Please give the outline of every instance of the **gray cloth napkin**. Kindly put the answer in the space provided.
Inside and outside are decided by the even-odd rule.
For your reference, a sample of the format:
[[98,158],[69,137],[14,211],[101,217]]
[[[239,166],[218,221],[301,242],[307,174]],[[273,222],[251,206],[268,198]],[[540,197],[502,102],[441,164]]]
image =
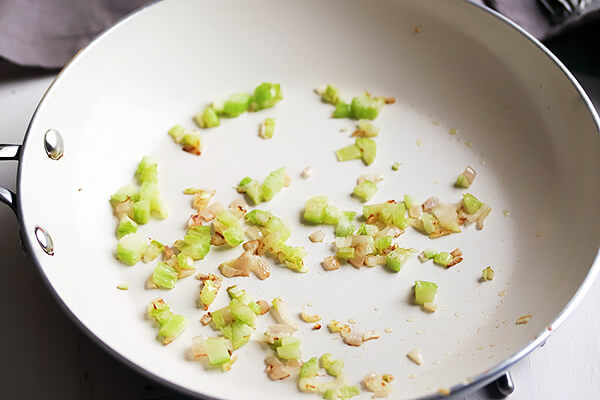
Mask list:
[[21,65],[51,68],[62,67],[82,48],[101,32],[128,13],[150,2],[150,0],[0,0],[0,55],[10,61]]

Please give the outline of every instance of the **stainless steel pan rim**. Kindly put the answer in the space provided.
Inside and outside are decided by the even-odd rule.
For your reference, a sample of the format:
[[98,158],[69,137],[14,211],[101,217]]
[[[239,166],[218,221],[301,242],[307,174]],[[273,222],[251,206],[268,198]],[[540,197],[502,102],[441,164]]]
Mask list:
[[[460,395],[485,385],[504,373],[509,368],[547,340],[553,331],[557,329],[560,325],[582,300],[594,281],[600,269],[599,262],[600,252],[598,252],[583,282],[572,298],[550,325],[525,347],[500,363],[494,368],[475,378],[470,382],[456,385],[450,388],[452,395]],[[79,328],[83,331],[96,343],[114,357],[146,377],[177,391],[192,396],[197,396],[196,393],[162,378],[152,373],[133,362],[127,359],[104,342],[84,324],[80,320],[62,300],[50,283],[42,267],[42,261],[35,254],[33,246],[36,246],[32,228],[22,224],[24,211],[17,197],[13,195],[12,200],[9,194],[1,199],[15,211],[21,226],[23,244],[26,251],[32,258],[51,293],[60,305]],[[598,132],[600,132],[600,119],[592,103],[580,85],[559,59],[534,37],[510,20],[502,15],[479,4],[464,0],[468,5],[493,16],[503,22],[537,47],[549,59],[556,65],[576,90],[586,106],[596,125]],[[20,161],[22,153],[27,150],[27,139],[30,133],[30,129],[44,100],[52,91],[55,83],[63,79],[72,64],[78,60],[113,30],[122,25],[152,5],[152,4],[140,9],[125,17],[102,33],[91,43],[74,57],[60,72],[46,91],[35,111],[29,124],[19,156]],[[17,193],[21,192],[21,176],[24,166],[19,161],[17,179]],[[440,395],[431,395],[421,398],[426,399],[439,399],[444,397]],[[206,398],[217,399],[213,397],[202,396]]]

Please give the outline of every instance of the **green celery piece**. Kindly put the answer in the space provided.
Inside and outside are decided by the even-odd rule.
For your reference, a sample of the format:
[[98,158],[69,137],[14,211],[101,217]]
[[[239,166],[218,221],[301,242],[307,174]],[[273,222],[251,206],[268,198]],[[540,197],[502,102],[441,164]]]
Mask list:
[[127,234],[136,233],[138,228],[138,224],[126,215],[123,215],[120,220],[118,226],[117,231],[117,235],[118,239],[120,239]]
[[219,213],[216,218],[218,222],[219,222],[227,227],[232,227],[239,226],[239,218],[232,214],[230,211],[224,210]]
[[372,124],[369,120],[361,119],[358,122],[357,130],[364,133],[365,136],[370,137],[374,137],[378,135],[380,131],[380,128]]
[[338,394],[338,391],[339,390],[330,388],[331,389],[327,389],[323,394],[323,399],[326,400],[339,400],[340,398]]
[[415,303],[419,305],[423,305],[429,302],[433,302],[438,288],[437,284],[431,282],[421,281],[416,281],[414,286],[415,294]]
[[338,393],[339,399],[348,399],[352,397],[357,396],[360,394],[360,390],[358,386],[354,385],[347,385],[338,389]]
[[296,344],[283,345],[277,348],[276,350],[279,358],[286,360],[295,359],[301,359],[302,355],[301,354],[300,343],[294,343]]
[[366,224],[365,227],[365,234],[369,236],[373,236],[377,234],[379,231],[379,230],[376,225]]
[[377,191],[377,187],[375,183],[368,180],[356,185],[353,190],[354,195],[355,195],[359,198],[361,202],[365,202],[370,200],[374,195]]
[[359,148],[356,144],[352,144],[352,145],[347,146],[336,151],[336,156],[338,161],[342,162],[356,159],[361,158],[361,152]]
[[272,216],[270,212],[257,209],[249,212],[245,215],[246,222],[247,222],[253,225],[265,226],[271,218]]
[[319,365],[318,361],[316,357],[313,357],[302,365],[299,375],[299,378],[309,378],[317,376],[319,371]]
[[185,134],[182,139],[180,143],[183,147],[194,149],[201,151],[203,147],[202,137],[197,133],[195,131],[191,131],[191,132]]
[[278,169],[271,172],[264,181],[261,186],[261,194],[264,201],[270,201],[274,196],[277,193],[282,189],[284,185],[286,172],[286,168],[283,167]]
[[455,185],[457,187],[464,188],[468,188],[470,187],[470,183],[467,178],[464,174],[460,174],[457,178]]
[[334,360],[332,355],[329,353],[324,353],[319,359],[319,363],[321,368],[326,369],[331,365]]
[[392,243],[392,236],[382,236],[380,237],[375,239],[375,247],[377,254],[381,254],[384,250],[390,247]]
[[205,340],[205,345],[210,366],[215,366],[220,365],[231,360],[229,352],[227,345],[226,339],[217,337],[216,338],[210,337]]
[[238,349],[249,341],[251,335],[254,331],[254,328],[238,320],[237,320],[232,323],[231,327],[232,331],[231,339],[234,350]]
[[253,102],[251,105],[251,111],[256,111],[272,107],[281,100],[283,99],[283,95],[281,89],[280,84],[270,83],[263,83],[256,87],[254,91]]
[[453,258],[452,255],[447,252],[440,252],[434,256],[434,263],[439,265],[445,267],[451,262]]
[[366,93],[352,99],[351,108],[352,116],[357,119],[362,119],[373,120],[378,116],[379,112],[382,107],[384,103],[381,99],[373,98]]
[[324,212],[323,221],[324,224],[335,225],[338,223],[340,215],[341,215],[341,211],[339,208],[332,205],[327,205]]
[[495,273],[493,269],[489,266],[482,270],[482,281],[490,281],[494,279]]
[[231,312],[235,319],[253,327],[256,319],[256,314],[247,306],[234,299],[230,301],[229,308]]
[[343,371],[344,367],[344,363],[342,360],[338,359],[339,360],[334,360],[331,364],[326,370],[329,375],[336,377],[340,375]]
[[224,337],[229,340],[232,340],[233,334],[232,324],[230,325],[225,326],[220,330],[223,336]]
[[226,101],[223,107],[223,115],[230,118],[238,116],[247,111],[251,100],[251,96],[247,93],[240,93],[232,94]]
[[286,241],[290,237],[291,233],[290,229],[287,227],[281,219],[275,216],[271,216],[265,225],[265,230],[271,238],[275,238],[282,243]]
[[428,248],[423,251],[424,256],[428,259],[432,259],[433,258],[437,255],[437,251],[434,249]]
[[419,204],[417,199],[413,196],[409,195],[404,195],[404,202],[407,210],[413,207],[414,206]]
[[476,197],[469,193],[465,193],[467,194],[463,194],[463,203],[465,210],[468,214],[473,214],[478,211],[481,207],[482,206],[482,202],[477,199]]
[[224,239],[227,244],[231,247],[235,247],[240,244],[244,242],[245,237],[244,235],[244,231],[242,227],[238,225],[234,227],[229,228],[224,231],[223,232]]
[[201,128],[205,129],[207,128],[216,127],[220,125],[220,120],[219,116],[215,110],[211,107],[205,107],[202,113],[198,112],[194,118],[195,123]]
[[145,182],[158,182],[158,166],[156,160],[148,156],[144,156],[137,168],[135,175],[138,180],[139,184],[143,184]]
[[301,342],[299,338],[292,336],[281,337],[281,345],[284,346],[296,344],[298,344],[298,346]]
[[258,303],[254,302],[250,302],[246,305],[257,315],[259,315],[262,313],[262,309],[260,305]]
[[139,224],[145,224],[149,222],[150,216],[150,200],[139,200],[133,204],[133,217],[135,221]]
[[155,268],[153,273],[152,280],[158,287],[165,289],[172,289],[175,287],[175,283],[178,279],[178,274],[176,270],[163,262],[159,262]]
[[170,310],[170,305],[166,303],[162,302],[152,301],[147,308],[148,315],[154,319],[160,326],[164,326],[173,314]]
[[406,214],[406,207],[404,203],[399,203],[391,206],[391,216],[393,225],[404,229],[408,227],[408,218]]
[[274,351],[275,350],[282,345],[281,340],[281,338],[276,338],[271,345],[271,347]]
[[342,247],[338,249],[337,248],[336,257],[343,260],[347,260],[353,258],[355,255],[355,249],[352,247]]
[[355,229],[353,222],[356,212],[343,211],[339,218],[338,223],[335,229],[335,235],[339,237],[345,237],[353,233]]
[[160,194],[158,183],[156,182],[147,181],[142,184],[141,183],[139,194],[139,200],[146,200],[150,201],[158,195]]
[[221,116],[224,115],[224,109],[226,101],[221,99],[219,100],[213,101],[213,102],[210,106],[217,114],[217,115]]
[[376,156],[376,144],[374,140],[369,138],[360,138],[360,137],[356,139],[356,146],[358,147],[361,154],[361,157],[366,165],[372,164]]
[[262,138],[269,139],[273,137],[275,129],[275,119],[273,118],[266,118],[261,125],[259,130],[259,134]]
[[169,207],[165,200],[160,196],[162,195],[158,194],[150,200],[150,211],[156,216],[161,219],[166,219],[169,214]]
[[152,240],[151,242],[146,248],[143,255],[143,261],[147,263],[157,258],[162,252],[164,248],[164,245],[159,242],[155,240]]
[[386,257],[386,265],[391,271],[395,272],[399,272],[410,256],[413,254],[413,250],[409,249],[400,248],[396,248],[393,252],[389,253]]
[[245,193],[252,203],[254,205],[256,205],[263,201],[261,193],[261,187],[258,181],[252,179],[246,176],[240,183],[237,188],[238,192]]
[[168,132],[169,136],[177,143],[181,143],[180,142],[183,137],[185,133],[185,129],[183,126],[179,125],[174,125]]
[[308,272],[304,264],[303,260],[306,256],[306,252],[304,247],[297,247],[289,246],[284,244],[279,247],[277,254],[278,259],[285,264],[286,267],[293,270],[297,272]]
[[435,231],[434,221],[435,219],[431,214],[427,213],[423,213],[420,218],[423,224],[423,228],[427,234],[429,234]]
[[110,202],[113,207],[120,203],[129,199],[133,199],[138,196],[138,189],[136,185],[132,184],[128,184],[120,188],[116,193],[111,196]]
[[187,324],[187,318],[183,315],[173,314],[167,321],[160,329],[158,333],[164,344],[168,344],[184,330]]
[[356,232],[355,234],[358,235],[367,235],[367,224],[363,223],[362,222],[359,228]]
[[122,237],[118,242],[116,254],[118,259],[124,263],[130,265],[135,265],[141,258],[147,246],[147,239],[142,234],[136,233],[132,233]]
[[338,88],[336,86],[332,85],[328,85],[325,89],[321,94],[321,100],[325,103],[331,104],[333,105],[337,105],[340,100],[340,92]]
[[181,252],[195,260],[200,260],[204,258],[210,249],[211,233],[211,229],[209,225],[203,226],[198,225],[190,228],[182,241],[176,242],[176,246]]
[[253,301],[251,296],[243,289],[238,287],[239,286],[235,285],[229,287],[226,289],[231,300],[236,300],[245,305]]
[[336,119],[345,118],[351,118],[352,114],[350,105],[342,100],[339,100],[337,104],[334,106],[336,107],[333,113],[332,114],[332,118],[338,118]]
[[328,196],[315,196],[310,199],[306,201],[305,205],[304,216],[304,220],[309,223],[316,224],[320,224],[324,223],[326,209],[328,205]]
[[200,294],[200,299],[206,310],[212,304],[218,292],[218,288],[212,280],[205,280],[202,287]]
[[227,321],[225,319],[225,314],[229,314],[230,313],[229,306],[227,306],[222,308],[215,311],[211,312],[212,319],[212,323],[214,327],[217,331],[221,329],[227,325]]
[[391,167],[393,171],[397,171],[401,165],[402,164],[398,162],[394,162]]
[[379,219],[380,217],[381,211],[385,208],[389,206],[389,203],[378,203],[380,204],[367,205],[363,205],[363,215],[365,219],[367,219],[372,216],[374,216]]
[[177,256],[177,265],[182,269],[192,269],[193,267],[193,259],[183,253],[179,253]]

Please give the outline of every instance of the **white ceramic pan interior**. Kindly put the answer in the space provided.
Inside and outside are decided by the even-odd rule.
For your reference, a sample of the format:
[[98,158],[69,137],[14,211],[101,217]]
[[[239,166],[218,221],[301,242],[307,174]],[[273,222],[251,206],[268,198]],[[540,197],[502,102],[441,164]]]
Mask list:
[[[542,341],[559,323],[595,275],[600,219],[597,209],[600,177],[598,125],[589,103],[569,74],[543,49],[515,27],[465,1],[261,1],[167,1],[148,7],[109,31],[80,54],[56,80],[33,117],[22,154],[18,192],[24,236],[53,292],[83,326],[124,360],[184,391],[222,399],[245,398],[278,399],[305,398],[291,381],[270,382],[263,372],[266,350],[257,335],[273,322],[270,316],[260,317],[256,338],[237,352],[239,359],[231,372],[208,371],[183,357],[194,335],[213,333],[198,322],[204,311],[194,308],[200,281],[187,277],[172,292],[143,289],[155,263],[127,267],[115,260],[115,221],[107,198],[122,185],[133,181],[134,169],[143,155],[152,155],[159,163],[161,189],[173,211],[166,221],[153,220],[141,230],[166,244],[182,237],[192,208],[182,189],[191,186],[215,188],[219,202],[227,204],[238,196],[233,187],[246,174],[262,180],[273,169],[286,165],[294,182],[263,207],[288,220],[294,229],[289,243],[306,246],[308,273],[302,275],[273,264],[270,279],[240,278],[226,280],[225,285],[239,284],[260,300],[281,296],[296,313],[311,302],[310,312],[322,315],[323,321],[356,319],[358,330],[378,330],[383,336],[358,348],[349,347],[325,329],[311,331],[312,324],[301,323],[300,336],[305,359],[328,352],[345,361],[348,377],[355,384],[368,372],[390,372],[396,377],[394,398],[412,398],[436,393],[440,387],[459,389],[461,385],[488,380]],[[462,233],[432,240],[410,229],[398,241],[406,247],[463,250],[464,262],[448,270],[413,259],[396,275],[380,267],[357,270],[347,265],[336,271],[324,272],[319,263],[330,251],[328,244],[312,244],[307,237],[315,228],[299,224],[305,199],[325,193],[340,208],[360,211],[360,203],[349,196],[359,175],[376,172],[386,177],[372,203],[412,194],[422,201],[433,195],[448,203],[458,201],[463,192],[452,185],[468,163],[479,173],[470,191],[494,208],[482,232],[469,225]],[[366,90],[398,100],[385,108],[375,123],[381,127],[376,162],[367,168],[360,161],[337,163],[333,151],[352,142],[353,121],[329,119],[332,107],[321,103],[312,90],[323,83],[335,83],[348,99]],[[286,98],[273,109],[222,121],[222,127],[204,131],[205,151],[199,158],[184,152],[166,135],[176,122],[193,128],[192,116],[212,100],[254,87],[263,81],[280,82]],[[156,329],[143,317],[147,303],[159,295],[172,304],[172,309],[190,318],[187,330],[166,348],[156,340]],[[409,301],[414,280],[437,281],[439,311],[429,315]],[[42,137],[51,127],[63,134],[65,154],[58,162],[46,157]],[[199,272],[215,272],[219,264],[240,254],[238,250],[213,250],[206,259],[195,264]],[[34,238],[34,226],[44,227],[54,240],[55,256],[46,256]],[[270,115],[277,119],[276,136],[268,142],[257,137],[258,124]],[[488,265],[496,270],[495,280],[480,284],[481,270]],[[425,363],[418,367],[404,355],[419,347]],[[304,181],[299,172],[311,165],[314,176]],[[532,314],[529,324],[515,325],[517,317]],[[224,289],[216,300],[215,308],[227,302]],[[333,240],[332,228],[325,226],[327,243]],[[119,283],[129,283],[129,291],[116,290]],[[397,172],[389,168],[396,161],[403,163]]]

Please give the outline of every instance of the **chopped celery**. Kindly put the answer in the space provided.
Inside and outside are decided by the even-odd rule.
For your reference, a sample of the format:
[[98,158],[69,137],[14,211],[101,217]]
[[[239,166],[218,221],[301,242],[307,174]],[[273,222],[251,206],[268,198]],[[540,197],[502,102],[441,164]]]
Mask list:
[[200,299],[206,310],[212,304],[215,298],[219,288],[213,280],[208,279],[204,281],[200,294]]
[[495,273],[493,269],[489,266],[482,270],[482,281],[490,281],[494,279]]
[[208,359],[211,366],[220,365],[231,360],[230,356],[226,340],[227,339],[218,337],[214,338],[212,337],[205,340],[205,345]]
[[359,148],[356,144],[352,144],[352,145],[347,146],[336,151],[336,154],[338,161],[342,162],[343,161],[347,161],[356,159],[361,158],[361,152]]
[[251,98],[249,94],[241,92],[241,93],[232,94],[226,101],[223,107],[223,115],[227,117],[236,117],[247,111],[250,104]]
[[146,263],[147,263],[157,258],[162,252],[164,248],[164,245],[159,242],[155,240],[152,240],[151,242],[146,248],[144,252],[142,260]]
[[138,194],[138,188],[133,184],[129,184],[120,188],[116,193],[111,196],[110,202],[113,207],[120,203],[125,201],[129,199],[134,199]]
[[139,224],[145,224],[149,222],[150,216],[150,200],[139,200],[133,204],[133,219]]
[[229,308],[234,318],[248,325],[253,326],[255,322],[256,318],[256,314],[247,306],[234,299],[230,301]]
[[263,83],[255,88],[254,92],[253,101],[251,105],[251,111],[255,111],[273,107],[276,103],[283,99],[283,97],[281,89],[280,84],[270,83]]
[[413,196],[409,195],[404,195],[404,202],[407,210],[419,204],[418,200]]
[[341,100],[339,100],[335,106],[336,107],[332,115],[333,118],[351,118],[352,116],[351,108],[349,104]]
[[253,301],[252,297],[243,289],[239,288],[236,284],[227,288],[228,296],[229,294],[230,299],[239,301],[242,304],[247,305]]
[[234,227],[229,228],[222,232],[225,241],[230,247],[234,247],[240,244],[245,241],[244,231],[242,227],[238,225]]
[[159,188],[157,182],[145,182],[141,185],[139,195],[139,200],[145,200],[150,201],[155,197],[160,194]]
[[231,339],[232,345],[234,350],[238,349],[249,341],[250,337],[254,330],[251,326],[243,323],[242,321],[236,320],[231,325]]
[[345,237],[353,233],[355,229],[353,222],[356,212],[343,211],[339,217],[338,222],[335,229],[335,235],[339,237]]
[[325,369],[329,368],[329,367],[334,360],[332,355],[329,353],[324,353],[319,359],[319,361],[320,367]]
[[222,308],[215,311],[211,312],[212,320],[213,325],[216,330],[219,330],[226,326],[231,320],[231,314],[230,310],[228,306]]
[[183,240],[176,242],[176,247],[184,254],[190,257],[194,260],[202,260],[210,250],[211,232],[210,226],[194,226],[188,230]]
[[388,202],[363,206],[363,215],[366,220],[373,216],[378,220],[387,225],[393,225],[405,229],[408,225],[408,218],[406,215],[406,207],[404,203],[391,203]]
[[341,215],[341,211],[339,208],[332,205],[327,205],[324,212],[323,221],[324,224],[336,225],[338,223],[340,215]]
[[203,147],[202,137],[194,131],[186,133],[183,137],[180,143],[185,151],[189,152],[193,154],[200,155]]
[[128,234],[132,233],[136,233],[138,228],[138,224],[131,219],[126,215],[123,215],[120,220],[119,223],[117,230],[117,235],[118,239],[119,239]]
[[170,318],[174,314],[170,310],[170,305],[164,302],[162,299],[159,298],[154,300],[148,305],[147,310],[148,315],[152,318],[161,326],[165,325]]
[[377,187],[375,183],[371,181],[368,180],[356,185],[353,190],[354,195],[355,195],[363,202],[369,201],[374,195],[377,191]]
[[424,231],[428,234],[430,234],[436,230],[434,223],[435,219],[431,214],[427,213],[423,213],[421,216],[420,220],[422,221]]
[[248,177],[245,177],[240,183],[237,188],[238,192],[245,193],[254,205],[258,204],[262,201],[261,192],[261,188],[259,182]]
[[256,302],[250,302],[246,305],[257,315],[261,315],[263,312],[262,307]]
[[269,139],[273,137],[275,128],[275,119],[273,118],[266,118],[260,126],[259,131],[259,136],[265,139]]
[[304,363],[300,369],[299,378],[309,378],[317,376],[319,372],[319,365],[318,361],[316,357],[314,357]]
[[215,127],[220,125],[220,119],[216,111],[211,107],[206,107],[202,113],[198,112],[194,118],[194,120],[200,128],[208,128]]
[[374,225],[362,223],[356,233],[358,235],[363,235],[372,236],[376,235],[379,231],[379,229]]
[[232,340],[233,336],[233,329],[232,327],[233,323],[230,325],[228,325],[221,328],[220,330],[223,336],[224,337],[229,340]]
[[123,290],[124,291],[129,289],[129,285],[126,283],[122,283],[116,286],[119,290]]
[[358,396],[360,392],[359,387],[355,385],[347,385],[338,389],[338,394],[340,399],[348,399],[355,396]]
[[428,248],[423,251],[423,255],[428,259],[432,259],[433,258],[437,255],[437,251],[434,249]]
[[[299,341],[295,343],[285,344],[283,343],[283,339],[287,339],[287,337],[282,337],[282,345],[277,348],[277,354],[281,359],[286,360],[298,360],[302,357],[302,353],[300,350],[300,343]],[[293,336],[288,336],[289,338]]]
[[323,224],[325,217],[325,212],[328,205],[328,200],[327,196],[315,196],[305,202],[304,219],[305,221],[314,224]]
[[399,272],[408,259],[414,252],[412,249],[396,248],[393,252],[389,253],[386,257],[386,265],[391,271],[395,272]]
[[382,236],[375,239],[375,243],[374,243],[377,255],[378,254],[382,254],[383,250],[387,249],[391,246],[392,242],[392,236]]
[[370,137],[374,137],[378,135],[380,131],[380,128],[372,124],[369,120],[361,119],[358,122],[357,131],[359,131],[363,136]]
[[464,188],[468,188],[470,187],[470,183],[466,176],[464,174],[460,174],[457,179],[455,183],[456,188],[457,187]]
[[145,182],[157,182],[158,178],[158,166],[156,161],[152,157],[144,156],[137,168],[135,175],[138,180],[139,184],[143,184]]
[[376,118],[378,114],[384,103],[383,99],[377,98],[372,98],[367,92],[361,95],[352,99],[351,106],[351,111],[354,118],[361,119],[365,119],[372,120]]
[[355,255],[355,248],[353,247],[342,247],[337,249],[336,256],[339,259],[347,260],[353,258]]
[[401,165],[399,162],[394,162],[391,167],[393,171],[397,171]]
[[423,281],[416,281],[414,286],[415,294],[415,303],[419,305],[423,305],[426,303],[430,303],[434,301],[438,286],[435,283]]
[[376,144],[374,140],[369,138],[357,138],[355,143],[359,150],[364,163],[368,165],[372,164],[376,156]]
[[267,211],[257,209],[249,212],[244,216],[247,222],[253,225],[265,226],[271,217],[271,213]]
[[132,233],[122,237],[118,242],[116,254],[118,259],[124,263],[130,265],[136,264],[142,257],[147,245],[147,239],[142,234],[136,233]]
[[265,230],[269,238],[270,239],[266,241],[274,241],[277,243],[283,243],[289,238],[291,234],[290,230],[281,219],[275,216],[271,216],[265,226]]
[[452,261],[453,257],[452,255],[447,252],[439,252],[439,253],[435,255],[433,260],[435,264],[445,267]]
[[180,269],[193,269],[193,259],[183,253],[179,253],[177,256],[177,264]]
[[305,247],[295,247],[284,245],[279,248],[277,256],[285,264],[287,268],[291,269],[297,272],[306,272],[307,270],[304,265],[303,259],[306,255]]
[[320,93],[321,95],[321,99],[324,103],[328,103],[334,105],[336,105],[340,100],[340,92],[338,88],[336,86],[332,85],[327,85],[325,89]]
[[180,142],[183,137],[185,133],[185,129],[183,126],[179,125],[174,125],[168,132],[168,133],[176,143],[180,143]]
[[160,329],[158,333],[159,337],[163,339],[162,340],[163,344],[168,344],[184,330],[187,324],[187,318],[183,315],[176,314],[172,314],[170,318],[166,322]]
[[408,219],[406,215],[406,207],[404,203],[397,203],[392,208],[392,223],[396,226],[405,229],[408,225]]
[[224,210],[219,213],[216,217],[217,221],[226,226],[227,227],[231,227],[238,226],[239,224],[239,218],[232,214],[230,211]]
[[165,289],[171,289],[175,287],[175,283],[178,279],[178,274],[176,270],[168,265],[162,262],[158,262],[157,266],[155,267],[154,272],[152,276],[152,281],[159,287]]
[[482,202],[477,199],[476,197],[469,193],[467,193],[463,195],[463,203],[465,211],[469,214],[473,214],[478,211],[481,207],[482,206]]
[[150,200],[150,211],[156,216],[161,219],[167,218],[169,214],[169,208],[165,200],[158,194]]
[[274,196],[277,193],[282,189],[284,185],[286,172],[286,168],[283,167],[278,169],[271,172],[267,177],[261,186],[261,194],[264,201],[270,201]]
[[325,369],[328,374],[335,377],[339,376],[342,372],[344,367],[344,362],[341,360],[334,360],[331,354],[327,353],[322,355],[320,359],[320,366]]

